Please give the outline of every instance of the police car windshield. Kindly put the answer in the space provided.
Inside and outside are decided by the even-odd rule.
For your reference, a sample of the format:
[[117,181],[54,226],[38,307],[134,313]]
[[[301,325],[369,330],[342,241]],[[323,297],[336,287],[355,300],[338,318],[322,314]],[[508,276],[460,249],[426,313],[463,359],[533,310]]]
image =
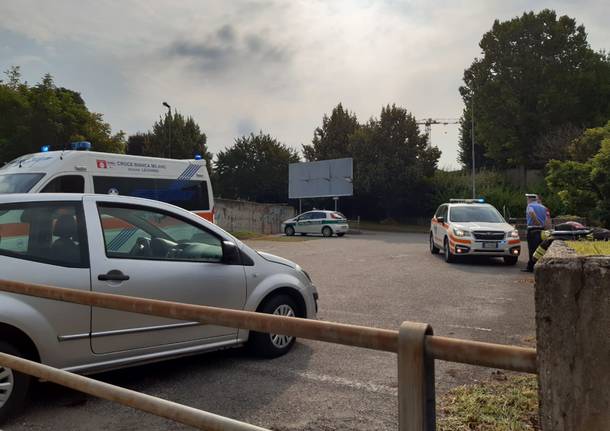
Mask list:
[[8,174],[0,175],[0,193],[26,193],[45,175],[42,173],[20,173],[18,174]]
[[475,222],[498,223],[504,223],[505,221],[495,208],[484,206],[458,206],[450,208],[450,222]]

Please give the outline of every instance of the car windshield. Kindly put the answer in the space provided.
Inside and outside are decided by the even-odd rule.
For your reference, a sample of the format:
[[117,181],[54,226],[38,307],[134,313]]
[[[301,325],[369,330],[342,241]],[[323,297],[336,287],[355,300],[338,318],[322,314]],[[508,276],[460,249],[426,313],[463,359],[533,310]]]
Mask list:
[[505,221],[495,208],[491,207],[477,206],[465,206],[461,207],[452,207],[450,211],[450,222],[475,222],[498,223],[504,223]]
[[19,173],[17,174],[8,174],[0,175],[0,193],[26,193],[45,175],[42,173]]

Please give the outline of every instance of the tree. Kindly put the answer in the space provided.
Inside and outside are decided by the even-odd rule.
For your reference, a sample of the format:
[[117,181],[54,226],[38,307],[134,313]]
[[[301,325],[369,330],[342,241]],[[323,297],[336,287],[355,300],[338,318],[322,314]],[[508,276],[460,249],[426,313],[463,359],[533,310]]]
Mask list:
[[125,141],[123,132],[113,134],[110,125],[104,122],[101,114],[90,112],[80,94],[72,90],[56,87],[52,77],[47,73],[40,82],[33,87],[22,81],[18,66],[6,71],[7,82],[0,83],[0,153],[0,161],[5,162],[24,154],[38,151],[42,145],[49,145],[54,149],[66,149],[71,141],[90,140],[96,150],[110,152],[124,152]]
[[547,166],[548,174],[546,178],[547,184],[550,190],[557,194],[569,213],[581,215],[598,220],[610,226],[610,121],[605,127],[586,130],[580,138],[574,141],[570,150],[590,155],[584,161],[570,160],[566,161],[550,160]]
[[349,146],[349,137],[358,129],[359,125],[355,114],[345,110],[340,102],[332,111],[330,117],[325,114],[322,121],[322,127],[315,128],[313,140],[311,145],[303,145],[303,151],[305,159],[309,161],[333,159],[336,158],[349,157],[350,153]]
[[359,196],[361,207],[382,212],[376,216],[392,218],[419,214],[426,197],[427,181],[434,175],[440,154],[440,149],[429,146],[426,134],[421,135],[415,117],[403,108],[388,105],[382,109],[379,119],[372,119],[366,124],[357,129],[350,137],[350,150],[354,160],[354,187]]
[[277,203],[286,201],[288,197],[288,164],[299,162],[299,157],[297,152],[281,143],[276,139],[261,131],[258,135],[251,134],[236,139],[233,146],[218,153],[214,171],[214,187],[217,194],[225,198],[242,199],[259,202]]
[[459,89],[466,107],[461,130],[461,162],[467,164],[465,158],[470,148],[469,129],[472,101],[474,105],[476,140],[484,149],[483,167],[512,167],[541,168],[547,163],[546,156],[539,151],[540,138],[561,126],[569,123],[581,129],[602,123],[610,114],[610,60],[606,54],[595,52],[589,47],[584,26],[577,26],[575,20],[566,16],[556,17],[556,12],[546,9],[538,13],[530,12],[506,22],[495,21],[490,31],[484,34],[480,42],[483,56],[475,59],[471,66],[464,72],[464,86]]
[[[162,117],[153,124],[152,131],[144,133],[137,133],[129,137],[128,142],[128,154],[151,156],[154,157],[169,157],[179,159],[192,159],[196,155],[200,155],[206,162],[209,172],[211,169],[212,154],[208,151],[206,146],[207,140],[206,134],[202,132],[199,126],[191,116],[187,117],[178,112],[174,112],[171,116],[167,115]],[[170,152],[170,126],[171,128],[171,155]]]

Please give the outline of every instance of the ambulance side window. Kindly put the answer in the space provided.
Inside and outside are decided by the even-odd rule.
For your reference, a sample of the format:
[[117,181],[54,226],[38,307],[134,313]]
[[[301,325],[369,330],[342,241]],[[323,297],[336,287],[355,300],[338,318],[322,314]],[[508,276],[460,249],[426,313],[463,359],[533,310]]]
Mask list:
[[41,191],[41,193],[84,193],[84,178],[80,175],[62,175],[51,180]]

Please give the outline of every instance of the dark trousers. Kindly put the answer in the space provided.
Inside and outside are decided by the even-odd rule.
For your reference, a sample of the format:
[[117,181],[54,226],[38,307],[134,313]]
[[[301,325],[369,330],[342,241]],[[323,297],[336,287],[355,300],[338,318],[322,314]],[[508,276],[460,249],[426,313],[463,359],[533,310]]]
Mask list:
[[533,257],[534,253],[542,241],[541,236],[542,228],[528,228],[527,233],[527,237],[529,256],[527,267],[528,270],[533,271],[534,265]]

